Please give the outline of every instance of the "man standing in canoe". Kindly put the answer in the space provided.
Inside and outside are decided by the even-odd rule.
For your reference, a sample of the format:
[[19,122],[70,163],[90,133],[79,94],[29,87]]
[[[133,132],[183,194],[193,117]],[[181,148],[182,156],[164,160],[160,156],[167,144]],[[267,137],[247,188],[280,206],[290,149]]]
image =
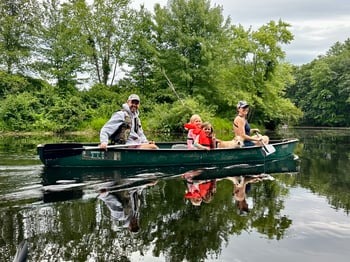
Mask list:
[[139,117],[139,113],[138,109],[140,105],[140,100],[139,96],[135,94],[131,94],[128,98],[127,102],[122,105],[122,109],[114,113],[109,120],[102,128],[100,132],[100,148],[107,149],[109,139],[111,139],[111,144],[124,144],[130,147],[140,148],[147,149],[158,149],[158,148],[153,141],[148,141],[143,131]]

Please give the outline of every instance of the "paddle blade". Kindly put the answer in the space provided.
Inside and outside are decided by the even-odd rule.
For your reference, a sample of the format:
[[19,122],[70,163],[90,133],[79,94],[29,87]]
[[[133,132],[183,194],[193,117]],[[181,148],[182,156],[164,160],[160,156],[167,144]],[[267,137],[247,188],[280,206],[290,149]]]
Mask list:
[[83,144],[77,143],[60,143],[56,144],[45,144],[42,149],[43,151],[43,158],[46,159],[52,159],[65,157],[79,155],[83,150]]
[[269,144],[264,144],[262,148],[264,155],[267,156],[274,153],[276,150],[274,146]]

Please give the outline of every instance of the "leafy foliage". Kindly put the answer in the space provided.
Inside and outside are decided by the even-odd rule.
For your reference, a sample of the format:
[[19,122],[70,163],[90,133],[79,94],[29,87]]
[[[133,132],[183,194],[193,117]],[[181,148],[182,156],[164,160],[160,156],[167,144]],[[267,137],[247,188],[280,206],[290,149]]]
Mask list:
[[146,127],[150,130],[158,130],[164,132],[183,132],[184,130],[183,125],[189,122],[190,117],[194,114],[199,114],[203,120],[207,121],[211,121],[213,118],[215,110],[215,106],[208,106],[201,102],[201,96],[197,100],[189,98],[183,101],[177,101],[172,104],[165,103],[156,105],[151,113],[147,115],[147,119],[148,119]]
[[295,69],[295,76],[296,80],[295,84],[290,87],[288,91],[288,95],[295,104],[305,112],[302,123],[305,125],[328,126],[350,126],[350,119],[348,115],[350,108],[350,75],[348,71],[350,64],[350,40],[348,39],[343,44],[337,43],[331,47],[326,56],[320,57],[309,64],[300,67]]
[[[238,100],[247,100],[252,106],[251,120],[259,124],[269,127],[274,128],[280,124],[292,120],[296,121],[301,116],[301,112],[287,99],[284,97],[286,85],[293,82],[290,65],[281,62],[285,55],[281,48],[281,44],[287,44],[294,38],[288,30],[289,25],[281,21],[277,23],[271,21],[256,31],[250,29],[246,30],[241,26],[231,26],[231,39],[230,49],[228,54],[231,59],[228,66],[222,68],[218,81],[219,90],[223,95],[226,105],[218,112],[221,114],[234,111]],[[228,106],[231,110],[227,111]]]
[[0,3],[0,69],[4,70],[8,73],[19,73],[25,71],[31,54],[34,41],[34,28],[37,21],[38,2],[34,0],[18,0],[14,1],[10,0],[1,0]]
[[23,92],[23,88],[25,90],[28,85],[28,80],[23,77],[19,75],[14,75],[4,72],[5,71],[0,71],[0,80],[1,78],[0,85],[0,98],[5,98],[7,94],[15,94],[19,92]]
[[[224,19],[221,6],[213,5],[207,0],[174,0],[164,7],[156,4],[152,13],[142,8],[138,11],[129,8],[130,0],[89,1],[81,0],[68,1],[52,0],[46,1],[26,0],[12,1],[1,0],[0,49],[0,70],[1,128],[7,130],[51,130],[61,132],[91,127],[98,130],[114,111],[119,109],[131,92],[141,95],[141,107],[144,129],[164,131],[183,131],[183,126],[195,112],[204,119],[231,131],[231,122],[236,112],[236,105],[239,100],[247,100],[251,106],[250,122],[261,127],[273,129],[284,123],[295,125],[303,115],[303,124],[314,125],[349,126],[349,71],[349,40],[334,45],[325,56],[301,67],[296,67],[284,62],[285,53],[281,47],[292,42],[293,36],[289,29],[290,25],[282,21],[270,21],[256,30],[238,25],[232,25],[230,19]],[[122,66],[125,74],[118,76],[118,69]],[[35,7],[35,15],[28,12],[29,8]],[[41,79],[33,79],[33,75],[40,75]],[[12,46],[5,45],[6,41],[12,41]],[[23,5],[23,10],[19,10],[18,2]],[[21,70],[21,75],[12,73]],[[11,103],[18,105],[16,110]]]
[[67,130],[71,130],[73,131],[78,129],[81,124],[85,121],[90,119],[91,113],[87,108],[86,105],[81,102],[81,98],[77,97],[71,97],[65,100],[59,99],[52,108],[51,106],[47,114],[47,118],[50,120],[55,121],[56,124],[54,128],[56,132],[61,132]]
[[[215,78],[224,58],[223,45],[227,40],[225,33],[228,27],[228,21],[224,22],[221,7],[210,8],[210,2],[203,0],[199,1],[193,0],[177,0],[172,2],[169,8],[160,8],[160,6],[155,6],[154,26],[157,33],[156,43],[157,53],[157,65],[177,89],[180,97],[201,95],[215,105],[220,93],[216,92]],[[166,79],[163,77],[163,84]]]
[[9,95],[6,100],[2,105],[0,111],[0,116],[3,121],[3,128],[7,130],[8,129],[18,131],[27,131],[32,129],[32,126],[36,119],[36,110],[40,105],[38,99],[31,94],[26,92],[18,95]]
[[124,60],[125,48],[130,32],[128,20],[129,12],[128,8],[129,0],[95,0],[91,3],[84,0],[77,0],[67,7],[73,10],[71,14],[74,24],[72,28],[81,32],[82,36],[80,43],[85,58],[85,62],[89,64],[89,68],[93,70],[93,77],[100,83],[106,85],[112,85],[115,80],[117,67],[121,65]]
[[[82,98],[78,96],[67,96],[63,98],[59,95],[58,90],[50,85],[43,82],[36,81],[19,75],[11,77],[18,81],[13,85],[7,86],[7,93],[6,98],[2,100],[0,107],[0,126],[2,130],[21,131],[44,130],[60,132],[78,130],[81,125],[86,121],[90,120],[92,113],[88,106],[82,102]],[[18,88],[19,83],[25,84],[24,88]],[[26,91],[27,90],[32,90],[32,92]]]

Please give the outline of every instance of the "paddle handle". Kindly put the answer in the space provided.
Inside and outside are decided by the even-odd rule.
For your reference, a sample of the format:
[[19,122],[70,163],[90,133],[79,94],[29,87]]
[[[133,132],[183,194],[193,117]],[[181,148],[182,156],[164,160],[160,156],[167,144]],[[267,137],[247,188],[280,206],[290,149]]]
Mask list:
[[260,141],[264,146],[265,144],[263,140],[262,135],[257,131],[255,131],[255,132],[258,137],[259,139],[260,137]]
[[[117,145],[111,145],[107,146],[107,149],[112,148],[119,148],[138,146],[142,144],[119,144]],[[97,146],[84,146],[83,149],[86,150],[93,150],[102,149],[101,147]]]
[[260,136],[261,138],[260,142],[262,143],[262,147],[265,154],[267,156],[275,152],[276,150],[274,146],[269,144],[265,144],[261,135],[258,131],[255,132],[259,138]]

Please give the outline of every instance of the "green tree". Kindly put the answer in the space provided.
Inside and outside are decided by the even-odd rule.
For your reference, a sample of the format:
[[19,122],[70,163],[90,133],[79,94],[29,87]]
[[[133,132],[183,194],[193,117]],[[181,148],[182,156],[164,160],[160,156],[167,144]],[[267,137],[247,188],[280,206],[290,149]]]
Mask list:
[[[229,20],[224,21],[222,13],[222,8],[218,6],[211,8],[210,1],[204,0],[175,0],[169,2],[171,6],[162,8],[158,5],[155,6],[154,27],[157,55],[158,76],[161,82],[160,88],[172,91],[168,88],[169,82],[175,87],[178,94],[182,99],[188,96],[194,97],[201,94],[210,103],[215,104],[220,97],[215,84],[215,79],[219,69],[223,65],[224,57],[224,51],[223,47],[227,41],[226,32],[229,24]],[[178,98],[173,96],[174,100]]]
[[331,47],[326,56],[321,56],[310,63],[295,69],[295,76],[296,82],[288,89],[288,96],[304,111],[304,116],[302,124],[320,126],[350,126],[350,121],[348,114],[350,107],[350,74],[348,71],[350,64],[350,40],[348,39],[342,44],[338,42]]
[[286,86],[293,83],[292,73],[292,68],[284,62],[285,53],[280,45],[289,43],[294,37],[288,29],[290,25],[280,20],[277,22],[271,21],[254,32],[250,27],[247,31],[240,25],[231,27],[231,39],[228,54],[230,61],[226,67],[222,67],[218,81],[219,82],[220,90],[228,106],[235,110],[236,103],[240,100],[247,100],[252,106],[251,117],[255,123],[259,123],[272,129],[282,122],[295,121],[301,116],[301,112],[285,97]]
[[[132,80],[127,84],[135,86],[139,89],[139,94],[152,94],[153,91],[156,94],[158,88],[156,81],[157,72],[160,73],[156,62],[157,54],[155,35],[153,31],[152,14],[146,10],[142,5],[140,11],[136,12],[136,11],[131,12],[131,16],[130,20],[132,24],[133,31],[131,35],[127,50],[128,52],[125,62],[131,67],[129,71],[126,75],[128,80]],[[120,84],[126,80],[120,82]]]
[[60,0],[49,0],[42,3],[41,17],[41,22],[37,37],[39,40],[39,44],[36,49],[36,56],[35,67],[42,77],[48,80],[55,82],[62,96],[68,93],[76,92],[75,88],[77,83],[77,74],[83,71],[82,65],[83,63],[81,47],[82,35],[76,22],[70,11],[69,5],[60,3]]
[[73,0],[71,7],[75,15],[77,25],[84,37],[80,43],[83,47],[84,51],[85,61],[87,64],[87,69],[93,69],[92,77],[99,83],[110,86],[116,82],[117,70],[124,62],[125,46],[129,37],[130,32],[129,25],[129,10],[128,5],[131,0],[94,0],[90,5],[84,0]]
[[28,65],[31,52],[31,47],[35,44],[33,36],[34,27],[37,22],[37,15],[38,5],[36,0],[0,0],[0,68],[9,73],[18,72],[24,72]]
[[52,107],[50,107],[45,118],[55,123],[52,131],[60,132],[69,131],[75,131],[80,129],[84,122],[88,122],[90,120],[92,112],[89,109],[86,104],[82,103],[82,99],[76,96],[72,96],[64,99],[57,99]]
[[[285,96],[286,86],[292,83],[291,67],[283,61],[285,54],[281,46],[292,42],[293,36],[288,29],[290,25],[281,21],[276,22],[271,21],[256,31],[250,29],[246,30],[241,26],[230,26],[230,19],[224,21],[221,7],[217,6],[211,9],[209,1],[173,0],[165,7],[155,6],[153,20],[150,15],[142,9],[139,13],[139,20],[135,22],[136,29],[130,51],[134,54],[129,62],[132,67],[131,76],[135,79],[137,84],[150,99],[163,103],[172,104],[176,101],[182,102],[182,106],[187,107],[187,112],[191,112],[191,104],[186,104],[187,98],[192,97],[205,107],[211,105],[211,112],[227,119],[231,119],[238,100],[246,99],[254,106],[252,111],[253,121],[259,124],[273,128],[284,122],[295,123],[302,114]],[[176,124],[169,127],[170,122],[157,121],[159,127],[178,129],[178,122],[170,121]],[[172,110],[165,110],[158,102],[156,106],[162,113],[162,119],[169,119],[164,115]]]

